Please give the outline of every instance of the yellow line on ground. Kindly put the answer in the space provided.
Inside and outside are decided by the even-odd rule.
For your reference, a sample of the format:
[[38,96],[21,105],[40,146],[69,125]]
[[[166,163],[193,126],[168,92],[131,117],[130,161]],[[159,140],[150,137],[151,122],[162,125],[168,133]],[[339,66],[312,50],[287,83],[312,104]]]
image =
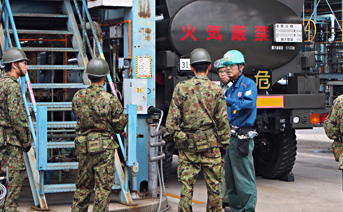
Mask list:
[[[180,200],[180,196],[166,192],[167,196],[178,199],[179,200]],[[192,200],[192,203],[195,204],[204,204],[205,202],[200,201],[196,200]]]

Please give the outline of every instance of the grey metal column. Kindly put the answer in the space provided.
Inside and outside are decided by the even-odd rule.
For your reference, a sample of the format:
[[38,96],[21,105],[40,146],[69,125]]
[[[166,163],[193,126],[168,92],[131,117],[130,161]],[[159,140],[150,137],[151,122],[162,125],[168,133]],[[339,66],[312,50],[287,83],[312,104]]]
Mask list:
[[[157,164],[158,166],[157,161],[153,161],[149,160],[148,169],[148,195],[154,198],[158,197],[157,196],[157,187],[158,177],[157,168],[158,170]],[[157,156],[157,148],[155,147],[150,147],[150,144],[153,144],[157,142],[158,137],[152,137],[150,136],[149,144],[149,159],[153,158]],[[154,134],[157,124],[150,124],[150,134],[151,135]]]

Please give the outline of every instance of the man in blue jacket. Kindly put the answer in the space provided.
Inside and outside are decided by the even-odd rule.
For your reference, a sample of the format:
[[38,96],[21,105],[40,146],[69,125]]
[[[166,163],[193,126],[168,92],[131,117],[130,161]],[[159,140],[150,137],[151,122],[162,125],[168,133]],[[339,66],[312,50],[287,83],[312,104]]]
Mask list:
[[225,92],[229,121],[232,135],[225,159],[225,163],[224,167],[225,171],[225,178],[229,197],[230,207],[233,212],[243,211],[248,212],[253,212],[255,209],[257,198],[257,192],[255,178],[255,171],[252,153],[254,146],[253,136],[254,132],[253,128],[256,117],[257,110],[256,106],[257,94],[257,89],[254,81],[244,76],[243,71],[245,63],[244,57],[242,53],[236,50],[231,50],[226,53],[223,58],[223,63],[226,68],[228,77],[233,81],[233,85]]

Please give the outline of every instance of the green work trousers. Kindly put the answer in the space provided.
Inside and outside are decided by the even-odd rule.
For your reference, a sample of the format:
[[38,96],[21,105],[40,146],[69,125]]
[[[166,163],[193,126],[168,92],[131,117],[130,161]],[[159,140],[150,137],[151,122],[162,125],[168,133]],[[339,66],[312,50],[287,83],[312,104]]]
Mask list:
[[254,212],[255,210],[257,198],[257,192],[255,178],[255,171],[253,159],[252,152],[254,148],[254,143],[253,139],[250,140],[249,145],[249,153],[246,157],[238,156],[237,151],[237,147],[238,137],[231,137],[230,142],[225,159],[224,167],[225,171],[225,178],[227,186],[229,199],[230,207],[233,212]]

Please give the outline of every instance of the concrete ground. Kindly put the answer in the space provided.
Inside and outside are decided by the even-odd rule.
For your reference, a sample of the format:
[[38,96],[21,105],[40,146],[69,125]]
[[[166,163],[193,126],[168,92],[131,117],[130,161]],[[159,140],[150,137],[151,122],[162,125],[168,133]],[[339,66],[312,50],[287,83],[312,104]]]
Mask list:
[[[342,171],[337,169],[337,162],[335,162],[331,149],[331,145],[332,141],[327,138],[324,132],[323,128],[316,128],[312,130],[299,130],[296,132],[298,144],[298,149],[296,162],[293,171],[295,178],[295,182],[286,182],[278,180],[270,180],[259,177],[256,178],[257,188],[257,203],[256,212],[262,212],[330,212],[343,211],[342,175]],[[205,212],[207,197],[205,183],[201,173],[195,186],[193,202],[193,211],[198,212]],[[168,193],[179,195],[180,189],[180,184],[175,181],[167,181],[166,185]],[[177,212],[178,196],[168,197],[171,207],[170,212]],[[174,164],[178,156],[174,156]],[[176,174],[176,164],[173,167]],[[177,177],[175,173],[172,179]]]
[[[301,130],[297,131],[298,150],[296,162],[293,171],[295,178],[295,182],[287,182],[276,180],[269,180],[258,177],[256,178],[258,194],[256,212],[262,212],[330,212],[343,211],[342,180],[342,171],[337,170],[337,162],[335,162],[331,150],[331,145],[332,141],[327,138],[322,128],[316,128],[312,130]],[[133,207],[126,206],[119,203],[117,194],[114,191],[111,195],[110,211],[147,211],[152,212],[157,211],[158,203],[158,199],[133,200],[137,205]],[[174,156],[172,171],[173,174],[169,176],[166,187],[170,209],[168,211],[173,212],[177,212],[177,205],[179,200],[180,190],[180,185],[176,178],[177,156]],[[70,211],[73,193],[61,193],[57,194],[47,194],[46,196],[49,207],[52,211],[61,212]],[[193,212],[205,212],[207,197],[205,183],[201,173],[195,186],[193,202]],[[27,180],[25,180],[22,194],[19,201],[21,211],[35,211],[30,209],[33,204],[30,188]]]

